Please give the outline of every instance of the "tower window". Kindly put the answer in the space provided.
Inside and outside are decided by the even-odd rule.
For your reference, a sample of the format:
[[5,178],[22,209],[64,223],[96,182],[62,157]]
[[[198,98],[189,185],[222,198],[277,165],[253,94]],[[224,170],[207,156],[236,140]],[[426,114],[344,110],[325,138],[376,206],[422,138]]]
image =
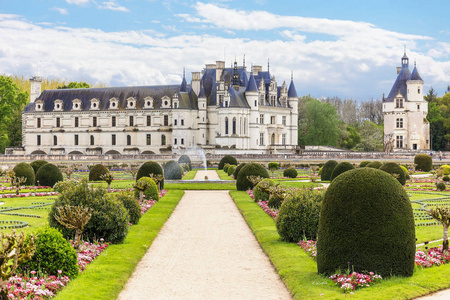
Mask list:
[[147,134],[146,137],[146,143],[147,145],[151,145],[151,134]]
[[419,95],[421,91],[419,87],[418,89],[418,93]]
[[116,116],[112,116],[112,120],[111,118],[112,123],[112,127],[116,127]]
[[400,148],[399,149],[403,148],[403,136],[396,136],[396,148]]
[[37,135],[37,145],[40,146],[41,144],[41,135]]
[[260,114],[260,122],[258,123],[263,124],[264,124],[264,115],[262,114]]
[[282,116],[282,125],[286,126],[287,122],[286,124],[286,116]]
[[237,125],[236,124],[236,118],[233,118],[232,129],[233,134],[236,134],[237,130],[236,129]]
[[94,145],[95,143],[94,137],[92,134],[90,137],[90,145]]
[[129,126],[134,126],[134,120],[133,116],[129,116]]
[[78,145],[79,144],[79,140],[78,135],[74,135],[74,145]]
[[41,126],[41,118],[37,118],[37,128],[40,128]]
[[225,121],[225,134],[228,135],[228,119],[226,116]]
[[127,135],[127,144],[128,146],[131,145],[131,136],[129,135]]
[[111,139],[111,143],[113,146],[116,145],[116,135],[114,134],[112,134]]
[[175,138],[174,141],[174,145],[177,145],[177,138]]
[[93,127],[97,127],[97,117],[93,117]]
[[169,119],[168,115],[164,115],[164,126],[168,126],[169,123]]
[[149,114],[146,119],[147,119],[147,126],[151,126],[151,117]]
[[57,145],[57,136],[53,136],[53,145]]
[[56,119],[56,127],[60,127],[60,119],[58,116]]
[[166,145],[166,137],[167,136],[163,135],[161,137],[161,145]]
[[260,146],[264,146],[264,133],[260,133]]
[[396,121],[396,128],[403,128],[403,118],[397,118]]
[[76,117],[74,119],[74,127],[79,127],[79,119],[80,118]]

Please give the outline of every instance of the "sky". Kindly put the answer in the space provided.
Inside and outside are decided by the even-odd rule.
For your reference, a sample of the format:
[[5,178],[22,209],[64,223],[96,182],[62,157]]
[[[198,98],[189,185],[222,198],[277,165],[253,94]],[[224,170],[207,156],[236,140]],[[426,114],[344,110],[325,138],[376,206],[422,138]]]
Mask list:
[[356,0],[287,1],[259,0],[236,1],[128,0],[0,0],[0,74],[32,76],[105,84],[109,86],[132,86],[174,84],[181,83],[184,67],[186,71],[186,79],[190,82],[191,72],[200,71],[207,65],[223,59],[228,67],[236,60],[242,66],[244,56],[248,72],[252,65],[261,65],[265,71],[268,67],[280,86],[285,81],[289,83],[292,73],[298,96],[351,98],[360,101],[380,98],[388,94],[396,78],[396,67],[400,66],[405,49],[410,61],[410,71],[416,65],[425,83],[425,92],[432,86],[441,97],[450,83],[450,23],[448,19],[450,1],[444,0],[417,1],[389,0],[366,1]]

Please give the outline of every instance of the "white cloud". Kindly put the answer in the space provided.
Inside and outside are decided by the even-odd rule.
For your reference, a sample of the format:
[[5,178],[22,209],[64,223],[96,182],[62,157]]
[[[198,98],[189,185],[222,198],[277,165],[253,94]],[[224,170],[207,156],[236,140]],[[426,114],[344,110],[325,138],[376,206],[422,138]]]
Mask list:
[[93,1],[91,0],[67,0],[65,1],[69,4],[81,5],[85,5]]
[[110,2],[103,2],[99,7],[100,9],[104,9],[116,11],[127,12],[131,12],[127,8],[116,3],[112,1],[108,1]]
[[68,13],[67,9],[63,8],[55,7],[50,8],[51,10],[56,11],[62,15],[68,15]]

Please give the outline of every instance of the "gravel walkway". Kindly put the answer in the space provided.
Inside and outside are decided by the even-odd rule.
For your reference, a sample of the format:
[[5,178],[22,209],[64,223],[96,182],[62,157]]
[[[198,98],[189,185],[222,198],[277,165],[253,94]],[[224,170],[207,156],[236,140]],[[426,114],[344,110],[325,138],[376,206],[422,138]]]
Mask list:
[[118,299],[253,299],[291,299],[290,294],[259,245],[234,203],[227,191],[186,191],[178,206],[164,226],[148,251],[138,265],[132,276],[120,294]]

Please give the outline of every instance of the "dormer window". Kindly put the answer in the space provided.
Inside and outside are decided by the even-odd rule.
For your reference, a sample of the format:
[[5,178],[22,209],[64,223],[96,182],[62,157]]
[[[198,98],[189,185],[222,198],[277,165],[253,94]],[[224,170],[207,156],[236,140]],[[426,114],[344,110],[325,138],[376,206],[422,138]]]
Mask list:
[[63,101],[60,99],[58,99],[54,101],[54,111],[62,111],[63,109]]
[[119,100],[116,98],[114,97],[110,99],[109,102],[110,102],[109,109],[111,109],[115,110],[119,108]]
[[91,102],[91,104],[90,109],[93,110],[99,110],[99,99],[95,98],[94,98],[90,100]]
[[396,101],[396,106],[394,107],[399,108],[403,108],[403,99],[399,98],[395,99]]
[[163,96],[161,100],[161,108],[170,108],[171,106],[171,99],[167,96]]
[[82,103],[80,99],[75,99],[73,100],[72,101],[72,110],[81,110],[82,104]]
[[132,97],[129,97],[127,100],[127,109],[136,109],[136,98]]
[[38,111],[43,111],[44,104],[42,100],[36,100],[35,103],[35,110]]
[[149,109],[155,108],[153,106],[153,104],[154,101],[152,97],[145,97],[144,100],[144,108]]

